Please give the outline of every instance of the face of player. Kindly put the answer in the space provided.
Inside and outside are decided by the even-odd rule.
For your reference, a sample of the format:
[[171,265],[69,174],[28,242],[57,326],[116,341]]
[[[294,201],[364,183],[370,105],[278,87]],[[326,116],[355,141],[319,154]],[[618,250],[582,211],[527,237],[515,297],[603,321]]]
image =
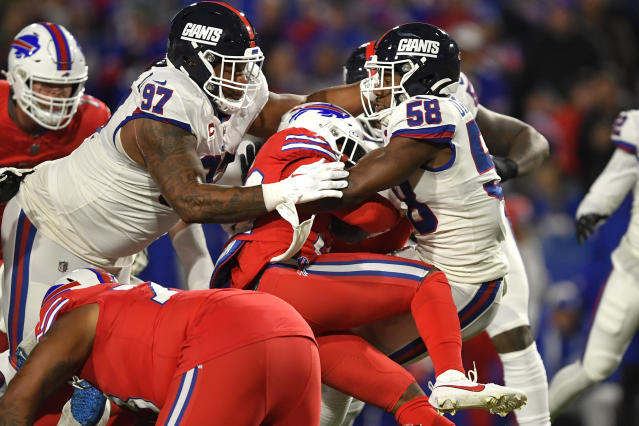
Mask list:
[[[32,90],[39,94],[56,98],[67,98],[71,96],[73,88],[70,84],[66,85],[41,82],[34,81],[32,85]],[[56,110],[60,110],[61,107],[54,107],[54,111]],[[41,107],[45,108],[48,106],[41,103]]]
[[[245,71],[247,64],[245,63],[235,63],[237,64],[227,63],[221,73],[221,77],[226,80],[236,82],[243,85],[248,82]],[[222,88],[222,93],[226,99],[239,100],[245,93],[245,88],[234,89],[225,85]],[[214,69],[216,75],[220,75],[220,71],[222,67],[222,64],[218,64]]]
[[382,86],[384,89],[373,90],[374,95],[375,94],[376,98],[374,102],[375,106],[375,113],[386,109],[391,106],[392,94],[392,89],[390,87],[399,85],[401,82],[401,76],[396,73],[383,73],[385,74],[382,79]]

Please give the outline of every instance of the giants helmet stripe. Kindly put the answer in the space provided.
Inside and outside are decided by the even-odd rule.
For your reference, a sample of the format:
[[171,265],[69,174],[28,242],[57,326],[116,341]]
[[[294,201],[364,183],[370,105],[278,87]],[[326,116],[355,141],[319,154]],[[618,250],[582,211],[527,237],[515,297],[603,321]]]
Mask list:
[[252,26],[243,13],[239,11],[231,6],[225,3],[213,1],[209,2],[211,3],[219,4],[229,9],[235,13],[245,25],[251,41],[250,43],[250,47],[256,47],[256,39],[254,31]]
[[71,57],[69,47],[66,39],[63,33],[57,25],[52,23],[46,22],[39,23],[44,26],[48,30],[52,37],[54,44],[56,48],[57,58],[57,70],[70,70],[71,62]]

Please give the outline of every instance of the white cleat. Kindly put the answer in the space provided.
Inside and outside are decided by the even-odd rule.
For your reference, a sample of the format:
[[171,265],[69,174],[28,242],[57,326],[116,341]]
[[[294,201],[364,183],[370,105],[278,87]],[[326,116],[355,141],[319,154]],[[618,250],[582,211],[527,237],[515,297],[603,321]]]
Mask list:
[[457,410],[471,409],[475,408],[487,410],[492,414],[497,414],[503,417],[515,409],[519,409],[528,402],[525,392],[511,388],[494,384],[481,384],[476,382],[476,369],[468,371],[468,377],[456,370],[448,370],[437,377],[435,384],[429,383],[431,393],[429,400],[432,406],[437,410],[440,415],[447,413],[454,415]]

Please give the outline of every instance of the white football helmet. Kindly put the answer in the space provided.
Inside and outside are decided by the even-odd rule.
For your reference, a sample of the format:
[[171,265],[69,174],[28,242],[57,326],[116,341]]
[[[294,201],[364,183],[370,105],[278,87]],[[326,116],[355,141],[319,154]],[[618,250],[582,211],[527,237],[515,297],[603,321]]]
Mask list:
[[312,131],[324,138],[335,152],[346,157],[345,162],[353,166],[367,151],[364,147],[363,142],[364,136],[362,128],[358,121],[346,111],[339,107],[331,104],[318,102],[303,104],[295,107],[283,115],[278,131],[292,127],[304,128]]
[[[77,109],[84,92],[84,86],[88,76],[88,68],[83,54],[75,38],[62,25],[46,22],[40,22],[29,25],[21,30],[12,41],[8,58],[8,71],[6,75],[13,92],[13,96],[22,110],[37,123],[46,129],[57,130],[66,127],[70,122]],[[33,90],[33,82],[63,85],[72,85],[72,91],[69,97],[54,97],[38,93]]]
[[58,278],[53,286],[68,284],[72,282],[78,282],[80,287],[87,287],[104,283],[117,283],[119,282],[115,276],[103,270],[95,268],[83,268],[74,270]]

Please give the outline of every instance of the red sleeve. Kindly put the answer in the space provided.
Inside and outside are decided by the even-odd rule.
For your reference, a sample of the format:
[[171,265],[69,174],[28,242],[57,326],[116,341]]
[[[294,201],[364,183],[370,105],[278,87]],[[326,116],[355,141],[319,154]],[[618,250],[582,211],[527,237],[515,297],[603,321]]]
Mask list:
[[406,218],[402,218],[393,228],[385,232],[356,243],[346,243],[336,238],[333,243],[331,248],[331,252],[336,253],[359,252],[365,252],[386,254],[404,247],[410,236],[413,230],[412,225]]
[[396,226],[401,217],[399,212],[390,201],[376,193],[375,195],[362,205],[332,212],[334,215],[343,221],[351,225],[357,226],[369,233],[377,233],[386,231]]

